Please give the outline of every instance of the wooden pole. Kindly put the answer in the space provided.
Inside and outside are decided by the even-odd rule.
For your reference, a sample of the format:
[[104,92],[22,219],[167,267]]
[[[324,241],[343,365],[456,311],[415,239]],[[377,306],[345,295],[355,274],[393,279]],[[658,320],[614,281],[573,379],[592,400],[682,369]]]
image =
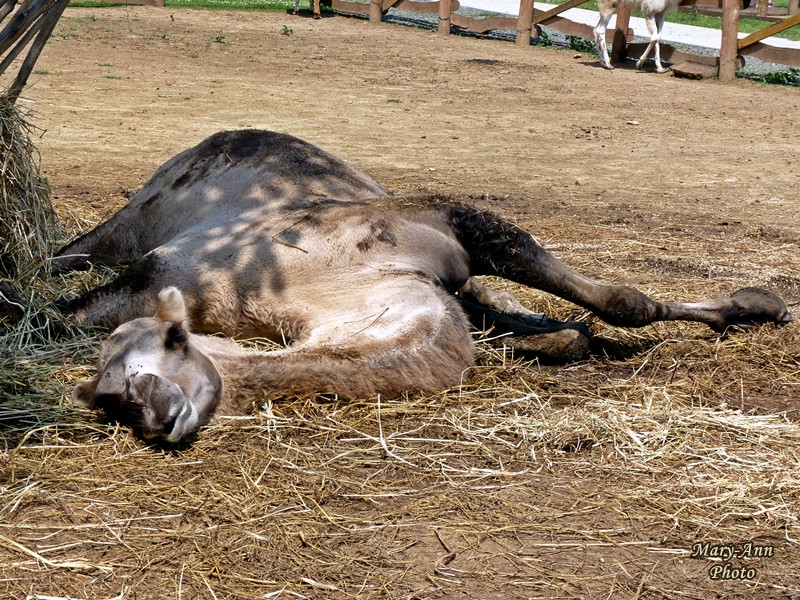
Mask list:
[[626,4],[620,3],[617,13],[616,20],[616,24],[612,44],[611,60],[612,64],[624,62],[627,52],[627,36],[630,18],[630,9]]
[[800,13],[800,4],[796,1],[794,1],[790,0],[789,5],[789,10],[788,14],[791,16]]
[[520,4],[517,28],[517,32],[516,43],[519,45],[530,45],[530,41],[532,30],[532,26],[534,10],[534,0],[520,0]]
[[56,0],[48,12],[43,18],[39,27],[38,33],[30,49],[21,66],[16,78],[9,88],[7,95],[8,103],[14,104],[26,83],[31,72],[41,52],[65,9],[69,3],[69,0]]
[[[722,31],[720,55],[719,80],[722,82],[730,82],[735,79],[738,47],[739,5],[739,0],[722,0],[723,7],[722,24]],[[762,3],[768,0],[761,0]]]
[[451,30],[452,4],[452,0],[439,0],[439,13],[438,32],[443,35],[449,35]]
[[369,23],[380,23],[382,20],[383,11],[382,10],[382,0],[371,0],[370,4],[369,13]]

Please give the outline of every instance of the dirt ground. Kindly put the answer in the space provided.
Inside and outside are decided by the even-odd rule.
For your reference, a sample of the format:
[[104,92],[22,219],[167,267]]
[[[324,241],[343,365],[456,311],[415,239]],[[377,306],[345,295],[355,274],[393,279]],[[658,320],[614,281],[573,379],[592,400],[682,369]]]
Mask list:
[[[565,303],[514,287],[524,302],[562,317],[587,319],[607,354],[574,366],[539,368],[485,348],[462,390],[390,404],[309,402],[270,407],[262,416],[213,425],[186,448],[162,451],[80,412],[81,427],[51,426],[11,442],[0,472],[0,596],[22,598],[790,598],[800,596],[797,499],[800,345],[796,324],[721,337],[696,324],[662,324],[631,334],[605,326]],[[781,294],[797,316],[800,299],[800,141],[798,88],[687,80],[624,68],[604,72],[594,57],[552,48],[531,48],[337,16],[316,20],[284,14],[208,12],[150,8],[68,9],[36,68],[24,102],[45,132],[37,142],[58,210],[70,231],[85,229],[109,215],[167,159],[218,130],[256,127],[292,133],[345,159],[396,192],[447,194],[496,211],[527,229],[566,263],[599,279],[629,283],[662,299],[698,300],[758,284]],[[774,549],[772,556],[731,561],[755,570],[746,582],[711,579],[718,557],[689,558],[694,542],[743,547],[748,542]],[[695,426],[689,439],[678,439],[690,416]],[[542,429],[525,420],[535,408]]]

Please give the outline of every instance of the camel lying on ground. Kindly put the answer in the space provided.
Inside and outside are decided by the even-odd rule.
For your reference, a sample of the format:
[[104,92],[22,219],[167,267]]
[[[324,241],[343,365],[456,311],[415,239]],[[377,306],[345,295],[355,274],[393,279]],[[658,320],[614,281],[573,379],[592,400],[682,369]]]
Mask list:
[[[792,321],[783,300],[765,290],[750,287],[728,297],[695,303],[656,302],[633,288],[595,282],[560,263],[523,230],[493,214],[465,205],[429,199],[408,200],[394,196],[364,174],[318,148],[288,135],[253,130],[218,133],[167,162],[125,207],[100,226],[64,248],[55,259],[56,269],[65,270],[100,264],[132,263],[117,279],[61,306],[78,321],[115,330],[102,346],[95,378],[76,387],[72,399],[83,405],[104,409],[114,418],[131,423],[145,436],[176,442],[217,415],[244,413],[268,400],[323,392],[349,398],[380,394],[394,397],[406,391],[443,389],[459,383],[463,372],[474,363],[468,316],[493,327],[505,344],[553,359],[579,359],[589,351],[589,332],[583,324],[558,322],[525,309],[511,294],[492,291],[473,277],[489,274],[558,295],[586,308],[611,325],[638,327],[664,320],[700,321],[721,332],[729,327]],[[284,345],[271,352],[243,350],[231,340],[202,334],[219,334],[236,338],[267,337]]]

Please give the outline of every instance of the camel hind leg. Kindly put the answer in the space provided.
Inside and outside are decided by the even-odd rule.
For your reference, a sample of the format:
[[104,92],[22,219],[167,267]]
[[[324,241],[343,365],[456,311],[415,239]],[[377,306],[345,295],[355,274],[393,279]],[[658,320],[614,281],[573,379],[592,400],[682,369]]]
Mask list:
[[481,331],[489,332],[489,339],[494,345],[508,347],[547,362],[571,362],[585,358],[591,352],[591,335],[585,323],[559,321],[531,311],[522,305],[511,292],[498,292],[489,288],[471,277],[458,293],[461,306],[475,328]]
[[747,288],[727,297],[692,303],[658,302],[631,287],[597,282],[569,268],[546,251],[525,231],[489,213],[462,206],[449,206],[446,217],[452,229],[470,256],[471,275],[495,275],[557,295],[590,310],[607,323],[623,327],[642,327],[657,321],[680,320],[702,322],[720,332],[731,326],[748,327],[763,323],[785,324],[792,321],[792,317],[782,299],[769,291],[756,288]]

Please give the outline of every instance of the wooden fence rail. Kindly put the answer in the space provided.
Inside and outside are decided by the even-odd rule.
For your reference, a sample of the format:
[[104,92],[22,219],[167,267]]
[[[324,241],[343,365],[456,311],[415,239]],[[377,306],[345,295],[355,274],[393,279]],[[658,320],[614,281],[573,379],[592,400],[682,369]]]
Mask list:
[[[518,44],[529,44],[532,34],[539,35],[539,26],[545,25],[572,36],[594,41],[593,26],[572,22],[560,14],[588,0],[570,0],[547,11],[535,8],[533,0],[520,0],[518,17],[471,18],[456,12],[460,7],[459,0],[422,1],[418,0],[321,0],[336,11],[354,14],[369,14],[370,22],[377,23],[390,8],[420,13],[438,14],[438,32],[449,35],[453,29],[481,34],[496,30],[515,30]],[[800,49],[784,48],[763,44],[762,40],[788,28],[800,25],[800,17],[795,6],[791,7],[787,18],[741,40],[738,39],[738,26],[741,0],[718,0],[721,6],[722,22],[722,39],[719,57],[699,56],[681,51],[665,43],[660,44],[663,59],[674,63],[688,61],[719,73],[720,80],[729,81],[735,78],[735,72],[744,65],[741,55],[749,55],[761,60],[800,67]],[[627,56],[638,57],[644,49],[644,44],[632,44],[633,32],[629,27],[630,11],[625,5],[620,5],[617,15],[615,31],[607,31],[607,40],[612,43],[612,61],[621,62]],[[709,0],[683,0],[682,5],[708,4]],[[766,0],[760,0],[759,7],[767,4]],[[797,0],[790,0],[791,5]]]

